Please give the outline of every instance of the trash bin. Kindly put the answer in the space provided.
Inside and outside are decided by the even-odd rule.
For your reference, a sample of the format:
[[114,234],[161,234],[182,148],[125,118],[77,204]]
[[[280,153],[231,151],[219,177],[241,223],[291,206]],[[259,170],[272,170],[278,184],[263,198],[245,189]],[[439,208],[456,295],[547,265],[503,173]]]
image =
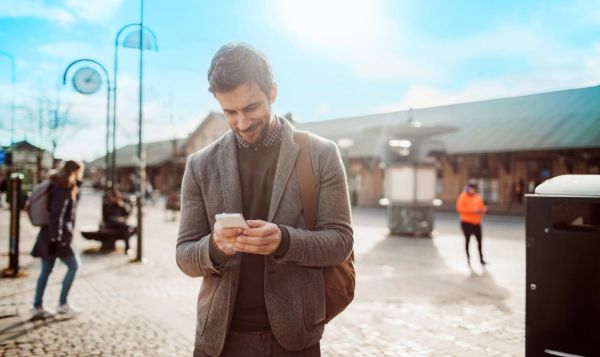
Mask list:
[[526,356],[600,356],[600,175],[565,175],[549,179],[535,189],[535,194],[526,195]]
[[427,237],[431,235],[434,227],[434,218],[436,206],[432,204],[428,205],[423,203],[419,204],[414,204],[399,202],[397,203],[391,203],[388,207],[388,225],[391,234],[396,235],[426,236]]
[[431,236],[434,226],[435,209],[442,202],[436,198],[437,171],[435,165],[431,163],[410,163],[400,162],[388,165],[385,172],[385,199],[379,201],[388,207],[388,227],[392,235],[411,236]]

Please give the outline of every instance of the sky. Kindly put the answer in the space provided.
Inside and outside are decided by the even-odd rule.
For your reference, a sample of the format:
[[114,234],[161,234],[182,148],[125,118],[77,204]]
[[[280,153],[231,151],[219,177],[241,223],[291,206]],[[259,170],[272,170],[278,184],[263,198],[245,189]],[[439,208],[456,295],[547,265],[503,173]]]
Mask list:
[[[600,0],[547,1],[341,0],[264,0],[244,1],[144,0],[144,24],[156,35],[158,51],[144,51],[144,141],[186,137],[210,111],[220,111],[218,104],[207,90],[206,74],[213,54],[226,42],[246,42],[263,52],[270,61],[278,90],[274,111],[280,114],[291,112],[297,121],[324,120],[598,85],[600,81]],[[75,91],[70,80],[77,67],[67,73],[67,85],[61,85],[66,66],[78,59],[93,59],[104,65],[112,83],[116,32],[125,25],[140,22],[140,0],[0,0],[0,50],[12,54],[16,59],[15,112],[14,141],[27,140],[41,147],[50,148],[55,107],[61,124],[57,144],[57,157],[90,160],[102,155],[105,149],[106,81],[97,93],[86,96]],[[117,147],[137,142],[139,50],[119,46],[118,53]],[[10,145],[11,71],[9,59],[0,55],[0,145]]]

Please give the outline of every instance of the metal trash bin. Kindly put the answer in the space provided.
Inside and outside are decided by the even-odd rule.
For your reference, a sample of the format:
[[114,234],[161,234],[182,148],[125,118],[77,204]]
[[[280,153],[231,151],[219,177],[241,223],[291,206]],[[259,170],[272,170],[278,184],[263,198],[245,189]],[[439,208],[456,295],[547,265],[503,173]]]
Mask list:
[[600,175],[564,175],[550,179],[537,187],[534,194],[526,196],[526,352],[526,356],[600,356]]
[[436,194],[436,188],[437,174],[435,165],[431,163],[400,163],[388,165],[385,172],[385,192],[386,198],[380,200],[380,204],[388,206],[388,227],[392,235],[430,237],[434,227],[435,209],[441,204],[440,200],[435,198]]
[[436,206],[432,204],[428,205],[423,203],[417,204],[401,203],[391,203],[388,207],[388,225],[391,234],[403,236],[423,236],[427,237],[431,235],[434,227],[434,219]]

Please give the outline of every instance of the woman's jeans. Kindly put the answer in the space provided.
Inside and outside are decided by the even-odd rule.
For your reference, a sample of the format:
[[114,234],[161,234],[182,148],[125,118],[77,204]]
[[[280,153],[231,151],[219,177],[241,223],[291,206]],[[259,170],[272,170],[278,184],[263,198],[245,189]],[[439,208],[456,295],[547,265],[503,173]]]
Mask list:
[[[43,297],[49,276],[53,270],[57,257],[53,257],[49,259],[42,259],[41,270],[37,283],[34,303],[34,307],[41,307],[43,304]],[[58,257],[68,268],[62,283],[62,288],[60,296],[59,304],[63,304],[67,303],[68,294],[74,280],[78,265],[77,259],[75,255],[64,257]]]

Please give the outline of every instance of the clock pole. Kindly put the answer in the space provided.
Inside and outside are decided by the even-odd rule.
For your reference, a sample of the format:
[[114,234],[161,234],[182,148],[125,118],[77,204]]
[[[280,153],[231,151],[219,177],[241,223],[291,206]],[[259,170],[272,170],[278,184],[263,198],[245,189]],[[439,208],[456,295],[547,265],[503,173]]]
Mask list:
[[[76,65],[83,63],[90,63],[101,69],[106,79],[106,140],[105,171],[105,176],[104,181],[105,185],[105,189],[112,187],[112,182],[109,177],[108,173],[109,161],[109,147],[110,125],[110,102],[111,98],[110,94],[111,88],[110,78],[107,69],[100,63],[92,59],[85,58],[74,61],[68,65],[63,75],[63,85],[66,85],[67,77],[70,70]],[[81,67],[73,76],[73,87],[80,93],[86,95],[91,95],[98,91],[102,83],[100,76],[97,70],[91,67]]]

